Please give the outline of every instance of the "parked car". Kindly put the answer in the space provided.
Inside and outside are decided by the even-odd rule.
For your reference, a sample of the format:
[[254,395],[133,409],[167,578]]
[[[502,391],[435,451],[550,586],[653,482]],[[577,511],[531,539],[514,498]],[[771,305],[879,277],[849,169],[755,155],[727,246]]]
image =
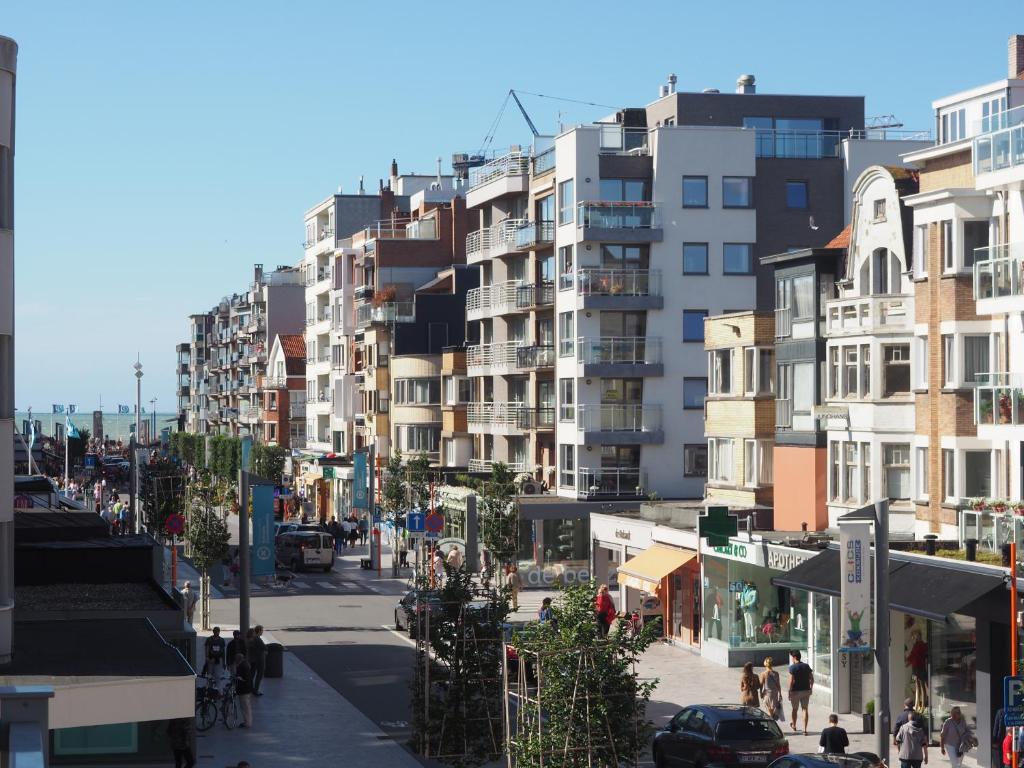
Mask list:
[[771,764],[768,768],[871,768],[877,763],[865,754],[855,753],[845,755],[829,754],[791,754],[780,758]]
[[653,744],[653,758],[657,768],[675,768],[682,765],[691,768],[721,768],[766,766],[789,752],[788,743],[775,721],[761,709],[736,705],[694,705],[681,710],[666,727],[656,732]]
[[311,524],[288,522],[275,522],[275,540],[285,533],[297,531],[306,531],[323,532],[323,528],[317,524]]
[[334,564],[335,556],[332,535],[318,531],[292,531],[279,535],[275,541],[276,554],[278,562],[293,571],[317,568],[330,572]]
[[418,629],[423,628],[425,611],[430,610],[433,617],[440,608],[440,593],[436,590],[411,590],[402,597],[394,609],[394,622],[396,631],[407,631],[411,638],[416,638],[418,634]]

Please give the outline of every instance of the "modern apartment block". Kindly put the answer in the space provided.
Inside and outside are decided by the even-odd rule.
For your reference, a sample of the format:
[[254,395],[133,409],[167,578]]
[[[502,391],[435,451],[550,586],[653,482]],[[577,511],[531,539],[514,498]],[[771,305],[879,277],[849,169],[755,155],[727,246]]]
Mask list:
[[260,410],[261,440],[266,444],[292,449],[303,449],[305,445],[306,381],[305,340],[301,334],[281,334],[274,338],[268,356],[265,374],[257,378],[261,395]]
[[190,410],[191,394],[191,342],[184,342],[176,345],[176,387],[178,428],[183,430]]

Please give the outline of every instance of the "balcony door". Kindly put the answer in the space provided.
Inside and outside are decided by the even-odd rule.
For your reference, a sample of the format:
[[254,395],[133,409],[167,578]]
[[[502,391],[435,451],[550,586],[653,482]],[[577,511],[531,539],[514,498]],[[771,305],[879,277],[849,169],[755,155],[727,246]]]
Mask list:
[[626,312],[604,311],[600,315],[600,336],[605,337],[615,336],[622,337],[642,337],[646,335],[646,312]]
[[650,185],[646,180],[640,179],[602,178],[600,182],[600,200],[608,202],[641,202],[650,200]]

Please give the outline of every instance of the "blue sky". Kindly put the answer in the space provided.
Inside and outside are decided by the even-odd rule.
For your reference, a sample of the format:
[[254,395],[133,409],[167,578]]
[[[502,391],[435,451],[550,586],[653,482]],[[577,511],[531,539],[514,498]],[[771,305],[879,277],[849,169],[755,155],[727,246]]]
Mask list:
[[[158,410],[174,409],[174,345],[188,334],[186,317],[249,283],[252,263],[291,264],[301,258],[302,212],[340,186],[353,192],[362,173],[373,189],[394,155],[403,171],[433,172],[436,157],[478,149],[509,87],[604,104],[641,106],[653,99],[669,71],[678,74],[680,90],[732,89],[739,73],[755,73],[760,92],[865,95],[868,115],[894,114],[910,128],[931,128],[931,99],[1006,76],[1006,44],[1019,4],[992,0],[963,24],[963,3],[676,2],[521,2],[510,5],[472,2],[143,2],[3,0],[0,31],[19,42],[16,168],[17,407],[47,408],[51,402],[75,402],[83,410],[135,400],[132,364],[138,351],[145,368],[143,400],[158,397]],[[607,110],[525,96],[523,101],[541,132],[599,117]],[[507,111],[493,144],[528,143],[529,132],[517,112]]]

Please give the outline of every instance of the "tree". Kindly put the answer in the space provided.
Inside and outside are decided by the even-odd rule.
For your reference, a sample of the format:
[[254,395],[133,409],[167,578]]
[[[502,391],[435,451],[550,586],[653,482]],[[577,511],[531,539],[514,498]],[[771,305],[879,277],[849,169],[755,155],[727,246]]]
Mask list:
[[430,504],[429,488],[431,477],[430,460],[426,453],[420,452],[407,462],[405,470],[405,475],[410,497],[410,502],[424,508],[428,508]]
[[284,471],[287,455],[287,451],[279,445],[266,445],[262,443],[253,443],[250,460],[252,474],[279,484]]
[[227,554],[229,549],[230,535],[227,524],[222,514],[215,508],[213,488],[197,482],[190,490],[188,521],[185,536],[190,545],[191,559],[196,568],[203,572],[204,576],[209,567],[221,561]]
[[68,443],[69,459],[71,464],[74,465],[84,457],[91,435],[91,431],[87,428],[83,427],[78,429],[78,437],[68,437]]
[[405,508],[407,501],[407,495],[405,479],[406,469],[403,465],[400,449],[396,448],[391,453],[385,471],[380,494],[381,508],[390,520],[394,521]]
[[166,518],[172,514],[182,512],[186,482],[182,468],[171,459],[160,457],[139,467],[139,497],[142,513],[142,518],[147,530],[156,535],[164,531]]
[[510,752],[516,765],[524,768],[543,765],[552,768],[582,768],[586,766],[636,765],[640,752],[649,741],[652,725],[646,718],[646,707],[658,680],[640,680],[634,668],[644,651],[656,640],[659,621],[650,621],[637,633],[630,632],[623,621],[604,638],[599,631],[594,612],[596,589],[593,582],[565,587],[554,611],[557,625],[549,622],[529,626],[511,640],[521,664],[535,662],[540,683],[523,682],[518,688],[521,698],[516,698]]
[[484,545],[499,565],[506,565],[515,558],[519,548],[519,524],[518,505],[516,501],[515,477],[507,465],[501,462],[496,462],[493,467],[490,479],[484,482],[478,501],[478,515],[480,523],[480,535]]

